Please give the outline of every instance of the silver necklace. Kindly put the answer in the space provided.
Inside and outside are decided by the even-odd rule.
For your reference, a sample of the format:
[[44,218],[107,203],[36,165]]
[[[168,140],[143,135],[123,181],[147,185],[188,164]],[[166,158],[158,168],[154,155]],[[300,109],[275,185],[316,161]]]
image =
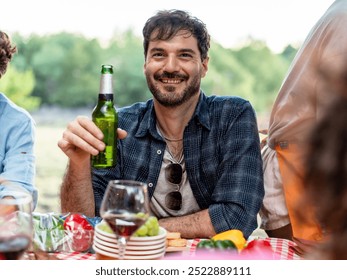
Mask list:
[[171,158],[174,163],[181,164],[183,160],[183,147],[181,150],[179,155],[180,155],[178,160],[177,161],[173,155],[170,150],[169,145],[166,145],[166,149],[171,157]]
[[181,139],[170,139],[166,137],[165,137],[160,128],[157,122],[156,126],[157,130],[161,136],[165,139],[166,143],[166,149],[171,157],[172,161],[176,163],[181,164],[183,160],[183,146],[181,149],[178,154],[179,156],[177,161],[173,155],[173,154],[170,149],[168,141],[169,142],[178,142],[183,140],[183,138]]
[[183,138],[179,139],[171,139],[166,137],[162,135],[165,140],[171,142],[179,142],[183,140]]
[[158,123],[156,123],[156,127],[160,134],[166,141],[173,142],[178,142],[183,140],[183,138],[179,139],[175,139],[167,138],[164,134],[160,128]]

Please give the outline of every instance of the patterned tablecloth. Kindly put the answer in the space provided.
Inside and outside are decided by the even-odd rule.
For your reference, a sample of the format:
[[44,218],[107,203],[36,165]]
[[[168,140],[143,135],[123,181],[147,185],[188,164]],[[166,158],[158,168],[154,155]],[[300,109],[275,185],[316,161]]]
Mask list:
[[[274,253],[275,259],[286,260],[298,260],[303,259],[295,253],[293,249],[296,245],[293,241],[288,240],[284,239],[272,238],[265,238],[265,240],[269,241],[271,245],[272,249]],[[46,256],[47,259],[72,260],[95,260],[96,258],[95,254],[91,253],[69,252],[60,252],[58,253],[50,253],[48,257]],[[188,253],[194,254],[196,246],[200,239],[195,239],[188,242],[189,246]],[[26,259],[35,259],[31,254],[31,256],[27,255]]]
[[285,260],[298,260],[302,259],[300,256],[295,253],[293,249],[296,245],[294,242],[286,239],[272,238],[267,238],[266,240],[270,241],[270,243],[274,252],[278,255],[280,259]]

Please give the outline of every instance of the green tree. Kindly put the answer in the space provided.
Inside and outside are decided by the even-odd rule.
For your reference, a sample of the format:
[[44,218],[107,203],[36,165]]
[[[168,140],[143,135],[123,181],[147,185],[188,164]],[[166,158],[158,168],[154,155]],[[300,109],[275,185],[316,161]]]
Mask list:
[[0,83],[0,91],[5,93],[7,97],[9,97],[13,102],[29,111],[32,111],[38,108],[40,104],[40,98],[31,96],[35,83],[33,72],[29,70],[22,72],[17,71],[14,67],[9,66],[9,67],[5,75],[1,78]]
[[238,50],[232,51],[235,55],[240,63],[251,73],[255,81],[252,88],[252,96],[251,100],[256,109],[260,111],[269,110],[271,107],[276,96],[285,74],[289,66],[289,62],[280,55],[275,54],[268,48],[264,42],[260,41],[251,41],[248,45]]
[[[124,106],[151,98],[143,72],[144,57],[142,43],[142,39],[135,35],[132,29],[122,32],[115,32],[112,38],[107,45],[102,45],[95,39],[89,39],[77,34],[64,33],[42,36],[32,35],[26,38],[16,34],[13,38],[18,48],[18,52],[13,64],[18,71],[23,72],[32,70],[36,82],[31,95],[41,98],[43,105],[58,105],[64,107],[90,107],[95,106],[98,92],[101,64],[114,64],[115,101],[118,106]],[[229,95],[237,95],[249,100],[257,111],[268,111],[272,105],[285,74],[296,51],[293,47],[288,46],[282,54],[275,54],[268,48],[264,42],[251,40],[249,44],[239,49],[227,49],[212,41],[210,52],[210,61],[208,74],[202,81],[202,88],[206,94]]]
[[231,95],[240,96],[249,100],[252,97],[251,92],[254,82],[253,76],[248,71],[237,59],[235,55],[227,49],[224,49],[221,45],[212,42],[209,57],[210,55],[209,69],[207,75],[202,81],[202,87],[207,94],[226,95]]
[[33,57],[32,63],[35,69],[35,73],[40,83],[35,89],[35,94],[44,97],[44,102],[50,105],[54,104],[66,107],[86,106],[94,103],[98,90],[99,73],[101,62],[101,49],[97,40],[88,40],[81,36],[64,33],[60,33],[46,38],[46,42],[41,48]]
[[40,37],[33,35],[27,39],[19,37],[16,37],[18,41],[16,43],[19,50],[19,54],[18,67],[25,69],[30,65],[33,69],[36,80],[36,84],[32,95],[42,98],[42,104],[51,105],[57,105],[65,107],[69,107],[90,106],[95,103],[96,97],[98,93],[99,72],[102,61],[102,50],[99,43],[96,39],[89,40],[82,36],[63,32],[62,33]]
[[146,80],[143,73],[144,57],[142,44],[142,40],[134,34],[134,33],[131,29],[125,32],[114,34],[106,51],[108,60],[114,65],[115,75],[114,73],[115,89],[115,100],[118,106],[126,106],[136,102],[145,101],[152,97],[152,96],[147,87]]
[[286,60],[291,62],[294,58],[298,50],[299,49],[294,48],[291,44],[287,45],[281,54],[282,57],[286,59]]

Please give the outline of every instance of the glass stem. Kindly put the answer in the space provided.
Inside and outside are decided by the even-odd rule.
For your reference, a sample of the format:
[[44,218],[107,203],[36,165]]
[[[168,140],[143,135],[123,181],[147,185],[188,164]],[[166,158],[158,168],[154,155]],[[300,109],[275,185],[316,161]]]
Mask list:
[[122,236],[121,235],[118,239],[118,258],[120,259],[124,259],[126,249],[127,239],[126,237]]

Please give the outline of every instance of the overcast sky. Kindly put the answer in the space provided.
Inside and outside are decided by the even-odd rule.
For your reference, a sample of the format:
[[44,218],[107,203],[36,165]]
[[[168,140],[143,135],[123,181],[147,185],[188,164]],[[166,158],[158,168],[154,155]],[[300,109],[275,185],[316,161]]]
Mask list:
[[191,1],[187,0],[164,1],[160,0],[127,0],[123,1],[111,0],[2,0],[0,7],[0,29],[9,33],[18,32],[25,36],[32,33],[41,34],[54,33],[62,31],[81,33],[88,37],[97,37],[101,39],[108,39],[115,30],[124,30],[130,27],[134,29],[137,34],[141,35],[141,31],[145,21],[159,9],[184,9],[205,22],[213,40],[217,41],[225,47],[233,47],[237,46],[249,37],[265,41],[269,47],[276,51],[280,51],[289,43],[300,44],[316,21],[334,1],[330,0],[202,0]]

